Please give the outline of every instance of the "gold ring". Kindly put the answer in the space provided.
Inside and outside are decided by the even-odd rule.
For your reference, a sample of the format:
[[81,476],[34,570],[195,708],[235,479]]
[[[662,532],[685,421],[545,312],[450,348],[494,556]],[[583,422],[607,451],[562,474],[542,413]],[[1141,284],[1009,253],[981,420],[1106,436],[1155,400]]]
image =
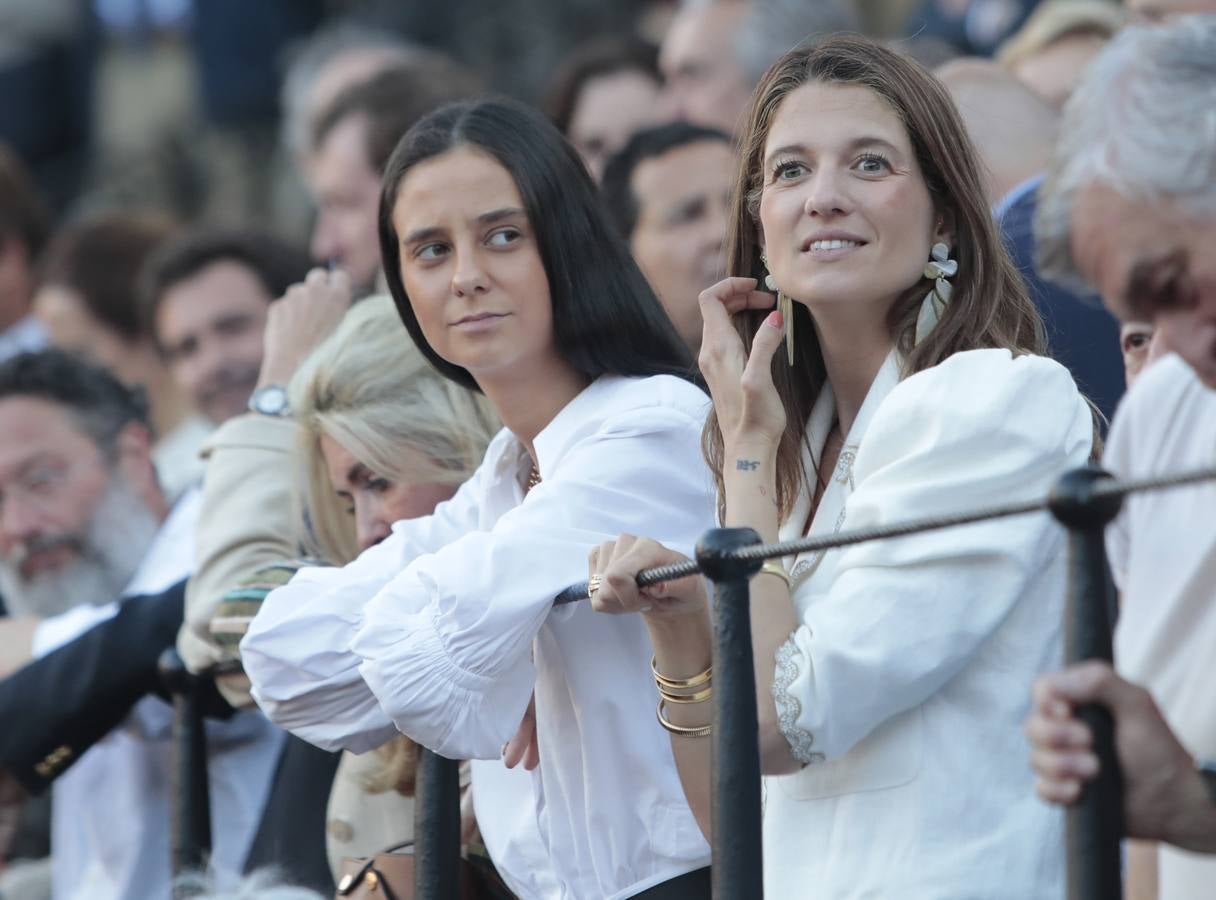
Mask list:
[[588,597],[591,598],[597,593],[600,588],[602,581],[602,576],[599,574],[592,574],[588,580]]

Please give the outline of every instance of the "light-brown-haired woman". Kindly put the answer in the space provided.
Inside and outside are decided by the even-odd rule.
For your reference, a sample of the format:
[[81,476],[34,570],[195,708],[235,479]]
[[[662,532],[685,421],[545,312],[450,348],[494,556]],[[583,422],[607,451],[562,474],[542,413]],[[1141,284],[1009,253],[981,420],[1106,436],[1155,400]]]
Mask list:
[[[1041,495],[1062,471],[1087,461],[1094,441],[1090,411],[1064,367],[1044,358],[1041,325],[990,219],[974,152],[945,89],[920,66],[864,38],[840,37],[789,53],[768,72],[753,96],[729,241],[728,278],[701,295],[706,332],[700,361],[717,410],[705,433],[725,525],[752,527],[767,541],[864,527]],[[1064,575],[1063,536],[1043,514],[805,556],[765,568],[750,587],[765,796],[765,881],[770,896],[867,897],[936,899],[1048,897],[1061,888],[1060,822],[1036,801],[1020,745],[1027,685],[1059,656]],[[655,649],[659,692],[679,699],[662,704],[686,787],[703,828],[708,820],[709,769],[706,702],[681,703],[673,682],[705,683],[711,655],[705,585],[694,578],[637,593],[632,574],[678,557],[651,541],[624,537],[592,554],[591,571],[604,579],[593,600],[605,612],[644,611]],[[787,299],[776,312],[766,285]]]

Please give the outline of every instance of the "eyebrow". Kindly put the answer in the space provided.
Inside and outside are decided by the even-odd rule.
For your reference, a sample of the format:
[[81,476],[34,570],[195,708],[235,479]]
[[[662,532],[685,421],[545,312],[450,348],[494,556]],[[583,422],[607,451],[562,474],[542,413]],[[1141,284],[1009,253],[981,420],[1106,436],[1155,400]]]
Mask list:
[[[480,214],[474,220],[478,225],[483,226],[491,225],[504,220],[517,217],[526,217],[525,211],[518,207],[504,207]],[[410,232],[403,240],[403,244],[414,244],[440,236],[445,230],[437,226],[429,226]]]
[[526,215],[523,209],[516,207],[505,207],[481,214],[476,219],[477,223],[483,225],[493,224],[500,221],[514,217]]
[[23,462],[16,468],[15,473],[18,478],[22,478],[27,477],[30,472],[38,469],[47,467],[56,468],[63,468],[63,461],[58,458],[48,456],[44,451],[37,455]]
[[1172,270],[1171,274],[1175,276],[1182,274],[1186,271],[1188,261],[1187,254],[1180,250],[1175,250],[1152,257],[1139,259],[1130,268],[1123,290],[1123,302],[1138,316],[1151,318],[1151,313],[1154,309],[1154,303],[1150,295],[1155,294],[1163,285],[1162,270]]
[[[856,138],[848,142],[845,146],[846,152],[853,152],[862,147],[867,146],[880,145],[895,154],[902,152],[896,146],[886,139],[871,135]],[[789,144],[776,149],[765,158],[766,168],[771,166],[773,160],[784,155],[807,154],[807,147],[803,144]]]
[[353,485],[357,484],[359,478],[365,473],[369,471],[365,465],[357,461],[351,465],[346,474],[346,479],[349,484]]
[[664,209],[663,216],[665,221],[682,218],[704,209],[709,204],[710,194],[706,191],[699,191],[680,198]]

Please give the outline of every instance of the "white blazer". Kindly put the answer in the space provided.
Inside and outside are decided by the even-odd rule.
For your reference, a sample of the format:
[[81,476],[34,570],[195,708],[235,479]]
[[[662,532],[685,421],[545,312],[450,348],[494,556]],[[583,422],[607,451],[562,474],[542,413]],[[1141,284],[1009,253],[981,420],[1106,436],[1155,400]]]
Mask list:
[[[1035,676],[1060,664],[1065,580],[1065,534],[1044,512],[800,557],[793,562],[794,600],[801,624],[777,654],[773,690],[783,734],[805,767],[794,775],[765,778],[764,840],[766,893],[772,897],[816,896],[831,900],[999,900],[1041,900],[1063,896],[1062,819],[1035,797],[1022,728]],[[1051,360],[984,349],[960,354],[900,382],[898,357],[892,352],[876,379],[846,440],[809,533],[817,535],[1041,497],[1064,470],[1086,463],[1092,444],[1092,417],[1066,369]],[[807,427],[818,456],[835,415],[830,387],[820,397]],[[809,509],[806,497],[782,530],[782,539],[798,537]]]

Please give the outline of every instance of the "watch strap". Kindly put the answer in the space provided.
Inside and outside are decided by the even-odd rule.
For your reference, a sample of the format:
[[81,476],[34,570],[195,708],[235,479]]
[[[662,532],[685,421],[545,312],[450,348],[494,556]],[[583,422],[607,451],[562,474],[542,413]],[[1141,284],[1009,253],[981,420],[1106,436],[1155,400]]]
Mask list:
[[1210,802],[1216,806],[1216,759],[1201,759],[1196,759],[1196,768],[1204,782]]
[[291,415],[286,388],[282,385],[272,384],[261,387],[254,391],[249,400],[248,407],[251,412],[273,417],[285,418]]

